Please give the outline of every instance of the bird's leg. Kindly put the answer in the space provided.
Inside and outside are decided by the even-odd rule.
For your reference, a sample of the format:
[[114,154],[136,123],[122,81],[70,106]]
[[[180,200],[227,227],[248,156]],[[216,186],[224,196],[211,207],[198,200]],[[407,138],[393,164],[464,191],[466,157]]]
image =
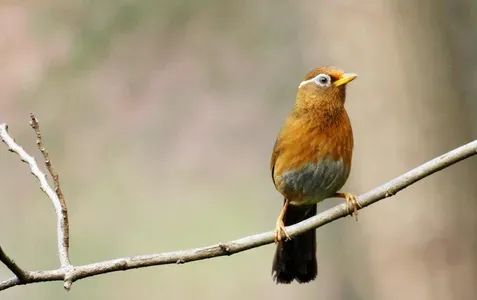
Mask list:
[[282,231],[285,235],[286,239],[290,240],[291,238],[287,231],[286,232],[285,226],[283,220],[285,216],[289,203],[290,202],[286,199],[285,198],[285,202],[281,212],[278,218],[276,223],[275,234],[275,241],[276,243],[281,241],[282,239]]
[[[356,222],[358,219],[358,211],[357,207],[362,208],[362,207],[357,201],[356,196],[352,195],[351,193],[343,192],[337,192],[339,193],[335,193],[334,197],[345,198],[347,206],[347,212],[351,214],[352,215],[354,214],[356,218]],[[349,208],[350,206],[353,208],[353,212],[350,212]]]

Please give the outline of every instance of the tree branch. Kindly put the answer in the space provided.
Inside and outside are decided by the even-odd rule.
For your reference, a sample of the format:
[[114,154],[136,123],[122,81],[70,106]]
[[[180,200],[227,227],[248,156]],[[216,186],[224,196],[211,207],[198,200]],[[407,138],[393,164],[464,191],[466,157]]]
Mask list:
[[[22,147],[18,145],[8,133],[8,126],[5,124],[0,124],[0,137],[7,146],[9,151],[17,154],[21,159],[21,161],[26,162],[29,166],[32,174],[39,180],[41,189],[51,200],[55,209],[57,217],[57,232],[58,250],[61,267],[64,271],[65,274],[64,279],[64,287],[68,290],[71,286],[72,282],[70,279],[69,273],[72,269],[69,259],[69,233],[67,212],[65,202],[60,200],[59,193],[55,192],[49,185],[45,175],[39,168],[34,157],[30,156]],[[58,177],[51,166],[47,151],[43,147],[38,121],[32,113],[31,116],[31,124],[37,135],[37,143],[45,159],[46,165],[52,176],[57,187],[56,191],[60,191],[59,186]],[[24,279],[22,282],[26,282]]]
[[19,281],[25,281],[29,276],[28,272],[19,267],[14,260],[13,260],[9,257],[7,255],[3,250],[1,246],[0,247],[0,261],[4,263],[17,277]]
[[68,213],[65,199],[60,186],[58,173],[55,170],[52,164],[47,151],[44,147],[39,123],[33,112],[29,115],[31,119],[30,124],[34,130],[37,138],[36,142],[38,147],[44,158],[45,164],[54,182],[56,196],[54,199],[50,197],[54,204],[57,215],[58,241],[58,248],[61,267],[66,268],[70,267],[71,265],[69,258],[69,228]]
[[[68,272],[63,268],[53,270],[29,272],[27,279],[23,281],[16,277],[0,282],[0,291],[18,285],[40,282],[64,280],[68,275],[72,282],[85,278],[107,273],[145,267],[169,264],[180,264],[222,256],[230,255],[268,244],[274,243],[274,231],[269,231],[228,242],[200,248],[164,253],[121,258],[74,267]],[[358,197],[359,205],[363,208],[383,199],[393,196],[398,192],[420,180],[432,174],[470,157],[477,154],[477,140],[449,152],[426,163],[376,188]],[[344,217],[348,215],[346,204],[342,203],[311,218],[286,228],[292,237],[312,229],[317,228]],[[2,125],[0,125],[0,135],[2,131]]]

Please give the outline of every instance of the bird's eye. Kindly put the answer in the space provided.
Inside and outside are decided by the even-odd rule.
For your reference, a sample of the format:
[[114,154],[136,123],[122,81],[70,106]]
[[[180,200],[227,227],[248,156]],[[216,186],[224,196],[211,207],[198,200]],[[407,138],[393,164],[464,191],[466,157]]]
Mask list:
[[330,86],[331,82],[331,79],[329,75],[325,74],[320,74],[315,77],[315,83],[320,86],[325,87]]

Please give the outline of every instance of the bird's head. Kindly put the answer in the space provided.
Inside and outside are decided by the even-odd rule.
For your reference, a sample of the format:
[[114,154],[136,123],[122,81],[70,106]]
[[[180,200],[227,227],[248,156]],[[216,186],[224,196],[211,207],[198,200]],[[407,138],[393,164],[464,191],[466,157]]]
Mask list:
[[346,94],[346,85],[357,77],[357,75],[353,73],[344,73],[341,69],[333,67],[322,67],[313,70],[306,75],[303,81],[299,84],[296,103],[296,108],[308,110],[313,108],[324,109],[331,109],[342,108],[345,102]]

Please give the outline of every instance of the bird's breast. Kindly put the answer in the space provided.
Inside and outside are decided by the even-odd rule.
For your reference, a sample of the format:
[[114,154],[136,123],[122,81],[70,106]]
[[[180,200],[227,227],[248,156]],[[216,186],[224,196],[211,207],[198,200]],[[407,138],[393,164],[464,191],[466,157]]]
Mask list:
[[319,123],[299,120],[289,120],[283,129],[277,141],[275,162],[273,166],[273,177],[277,188],[292,204],[301,205],[317,203],[331,196],[344,185],[350,173],[353,148],[353,133],[347,116],[344,111],[342,117],[336,123],[329,126],[323,126]]

